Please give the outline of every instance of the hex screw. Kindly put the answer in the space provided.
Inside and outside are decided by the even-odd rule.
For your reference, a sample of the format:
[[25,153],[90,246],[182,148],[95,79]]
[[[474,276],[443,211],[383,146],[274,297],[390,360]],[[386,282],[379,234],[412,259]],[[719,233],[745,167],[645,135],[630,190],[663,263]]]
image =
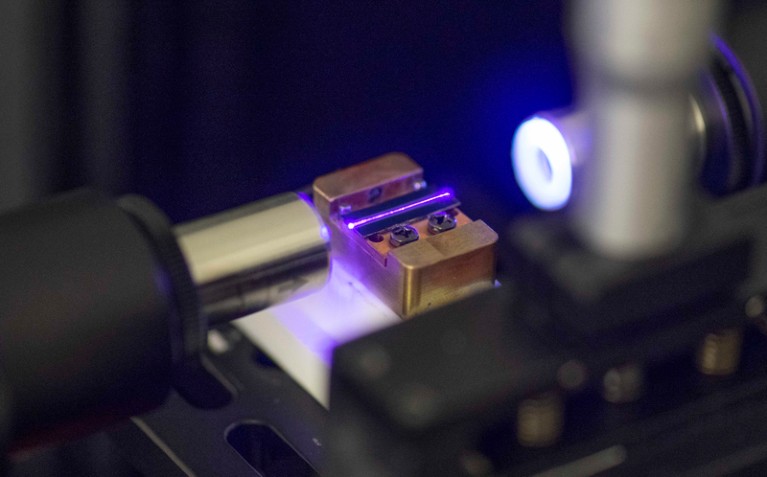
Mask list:
[[437,212],[430,215],[428,219],[428,229],[431,234],[438,234],[455,228],[457,224],[455,217],[445,212]]
[[742,328],[730,328],[707,334],[699,345],[696,362],[698,370],[703,374],[711,376],[726,376],[735,372],[739,366],[743,334]]
[[562,432],[564,417],[564,406],[561,397],[554,391],[539,394],[523,400],[517,410],[517,440],[524,447],[545,447],[555,444],[558,440]]
[[603,383],[602,393],[605,400],[612,403],[626,403],[636,401],[641,395],[644,389],[644,371],[642,367],[635,363],[628,363],[623,365],[612,368],[606,372],[603,378]]
[[392,246],[398,247],[418,240],[419,236],[418,231],[413,227],[409,225],[399,225],[394,227],[390,231],[390,237],[389,241]]

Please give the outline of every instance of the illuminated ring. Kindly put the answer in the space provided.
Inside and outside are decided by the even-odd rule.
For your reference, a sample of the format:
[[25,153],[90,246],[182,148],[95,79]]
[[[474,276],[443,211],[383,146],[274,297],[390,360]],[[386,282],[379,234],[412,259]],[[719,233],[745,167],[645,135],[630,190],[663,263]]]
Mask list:
[[537,208],[552,211],[564,207],[570,198],[572,190],[572,163],[570,151],[566,140],[561,131],[551,121],[535,115],[521,124],[514,135],[511,152],[513,169],[518,184],[529,201]]

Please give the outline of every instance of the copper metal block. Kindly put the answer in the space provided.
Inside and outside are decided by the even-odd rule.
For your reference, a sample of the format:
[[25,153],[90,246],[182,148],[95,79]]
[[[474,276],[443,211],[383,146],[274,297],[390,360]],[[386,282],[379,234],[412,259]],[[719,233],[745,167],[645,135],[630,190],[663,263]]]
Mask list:
[[[339,213],[339,205],[352,210],[358,210],[410,192],[419,186],[423,178],[423,169],[405,154],[397,153],[390,153],[385,155],[317,178],[314,182],[314,203],[323,218],[327,219],[331,215]],[[369,192],[380,187],[380,194],[376,197],[371,196]]]
[[455,229],[432,235],[428,229],[428,217],[418,217],[406,222],[419,231],[420,239],[396,248],[389,243],[389,231],[385,230],[367,237],[346,227],[342,214],[365,209],[406,195],[424,187],[422,169],[405,154],[391,153],[318,178],[314,183],[314,202],[329,227],[334,259],[342,262],[364,284],[401,317],[408,318],[466,296],[478,290],[493,286],[495,279],[495,245],[499,236],[481,220],[473,221],[458,209],[450,210],[457,223]]

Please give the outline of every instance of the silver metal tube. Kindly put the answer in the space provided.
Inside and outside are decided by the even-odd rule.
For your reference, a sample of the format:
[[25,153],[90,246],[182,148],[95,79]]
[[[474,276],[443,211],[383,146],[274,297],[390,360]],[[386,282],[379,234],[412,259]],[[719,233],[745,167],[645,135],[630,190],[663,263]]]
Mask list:
[[582,107],[587,110],[592,133],[591,152],[574,189],[574,224],[576,231],[588,246],[601,254],[622,259],[639,259],[668,252],[678,245],[686,235],[692,215],[691,203],[694,161],[689,138],[689,93],[706,58],[709,33],[716,17],[718,3],[714,0],[578,0],[575,11],[575,38],[578,57]]
[[203,310],[213,324],[240,317],[278,303],[314,292],[325,284],[329,270],[329,257],[328,232],[312,205],[294,193],[287,193],[195,221],[177,226],[174,230],[201,298]]

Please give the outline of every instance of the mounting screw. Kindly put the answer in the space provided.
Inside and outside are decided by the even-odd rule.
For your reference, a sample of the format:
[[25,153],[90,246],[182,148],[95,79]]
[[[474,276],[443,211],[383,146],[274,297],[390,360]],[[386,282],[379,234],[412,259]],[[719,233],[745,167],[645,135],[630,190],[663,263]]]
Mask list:
[[732,328],[710,333],[705,336],[698,349],[697,358],[697,366],[699,371],[703,374],[711,376],[725,376],[734,373],[738,368],[740,359],[743,334],[741,328]]
[[392,228],[390,232],[390,244],[395,247],[398,247],[418,240],[419,236],[418,231],[413,227],[409,225],[399,225]]
[[527,447],[547,447],[557,442],[562,432],[564,416],[564,406],[561,398],[556,392],[545,392],[522,401],[517,410],[517,438],[520,444]]
[[635,363],[628,363],[623,365],[612,368],[606,372],[603,378],[603,386],[602,393],[605,400],[612,403],[626,403],[636,401],[642,394],[644,387],[644,371],[642,367]]
[[375,188],[370,189],[368,193],[368,202],[372,204],[373,203],[377,201],[382,197],[383,193],[383,191],[381,187],[373,187]]
[[445,212],[437,212],[430,215],[428,219],[428,229],[431,234],[436,234],[450,230],[455,228],[457,223],[455,217]]
[[427,187],[427,182],[424,180],[417,180],[419,181],[415,181],[413,185],[414,190],[419,190],[423,189]]

